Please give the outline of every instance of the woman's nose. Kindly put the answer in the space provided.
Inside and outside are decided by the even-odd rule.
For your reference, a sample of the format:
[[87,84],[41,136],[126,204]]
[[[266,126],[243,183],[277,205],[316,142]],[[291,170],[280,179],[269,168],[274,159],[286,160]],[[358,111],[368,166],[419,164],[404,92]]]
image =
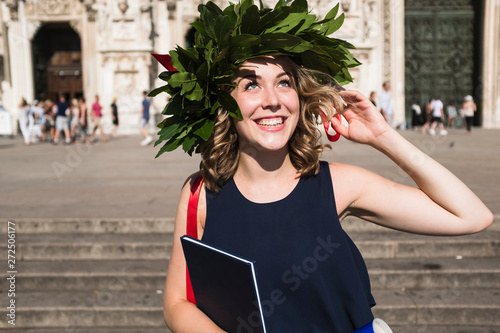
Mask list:
[[278,108],[279,108],[280,104],[279,96],[278,95],[276,91],[272,88],[269,88],[265,90],[263,98],[263,108],[269,108],[273,110],[273,111]]

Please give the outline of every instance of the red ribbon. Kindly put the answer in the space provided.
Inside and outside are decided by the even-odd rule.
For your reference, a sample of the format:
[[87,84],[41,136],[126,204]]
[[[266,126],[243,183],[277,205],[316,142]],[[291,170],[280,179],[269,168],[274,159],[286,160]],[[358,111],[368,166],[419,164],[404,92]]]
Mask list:
[[[328,133],[330,126],[330,122],[327,118],[327,116],[324,112],[324,111],[320,109],[322,116],[323,124],[325,131],[327,137],[330,142],[335,142],[339,140],[340,136],[340,134],[336,132],[334,135],[332,135]],[[341,115],[337,113],[335,117],[340,121],[341,121]]]
[[152,56],[162,65],[169,71],[177,71],[172,65],[171,60],[171,56],[168,54],[156,54],[152,53]]

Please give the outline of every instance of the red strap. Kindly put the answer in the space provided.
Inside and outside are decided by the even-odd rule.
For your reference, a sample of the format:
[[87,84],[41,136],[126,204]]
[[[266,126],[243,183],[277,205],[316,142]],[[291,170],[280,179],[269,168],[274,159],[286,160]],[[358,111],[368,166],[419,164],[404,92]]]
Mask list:
[[[187,220],[186,233],[188,236],[198,239],[197,221],[197,215],[198,201],[201,187],[203,179],[201,173],[200,173],[193,183],[191,187],[190,194],[187,211]],[[186,268],[186,286],[187,300],[192,303],[196,304],[196,303],[189,274],[187,267]]]

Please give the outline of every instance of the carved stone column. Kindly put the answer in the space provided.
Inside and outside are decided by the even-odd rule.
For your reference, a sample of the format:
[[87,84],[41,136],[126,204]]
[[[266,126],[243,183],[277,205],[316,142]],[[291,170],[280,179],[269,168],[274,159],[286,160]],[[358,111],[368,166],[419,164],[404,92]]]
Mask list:
[[488,128],[500,128],[500,2],[493,0],[485,0],[485,7],[484,37],[483,56],[483,75],[482,82],[483,123],[483,127]]
[[404,2],[397,0],[383,0],[383,30],[382,32],[384,37],[383,42],[383,73],[384,81],[390,81],[392,100],[394,112],[394,121],[393,125],[398,126],[405,122],[405,79],[404,75],[405,71],[404,34]]
[[11,76],[14,96],[24,97],[29,103],[34,99],[34,93],[32,81],[33,76],[32,63],[32,57],[31,40],[33,36],[33,29],[30,28],[24,14],[24,2],[20,1],[18,4],[18,21],[10,21],[8,28],[9,57],[11,62]]

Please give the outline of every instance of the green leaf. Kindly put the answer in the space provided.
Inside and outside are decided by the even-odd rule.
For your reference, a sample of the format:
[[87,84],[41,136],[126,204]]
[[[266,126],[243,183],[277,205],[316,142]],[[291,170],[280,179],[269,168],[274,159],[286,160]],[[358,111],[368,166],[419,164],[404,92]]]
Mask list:
[[155,157],[156,158],[163,154],[163,153],[172,151],[179,147],[180,145],[179,140],[175,139],[171,139],[164,144],[164,145],[159,151]]
[[148,93],[149,98],[150,97],[154,97],[163,92],[165,92],[166,89],[168,85],[166,85],[159,87],[155,88]]
[[230,43],[235,47],[246,46],[250,46],[259,45],[260,43],[260,37],[255,35],[246,34],[242,34],[240,35],[232,36],[230,40]]
[[164,81],[165,81],[169,82],[168,81],[170,78],[175,72],[176,71],[165,71],[161,73],[160,72],[159,78]]
[[290,8],[292,13],[307,13],[308,11],[308,5],[307,0],[296,0],[291,4]]
[[261,44],[265,46],[271,46],[276,49],[281,48],[288,48],[293,47],[301,43],[301,38],[296,36],[291,35],[284,33],[273,33],[271,34],[265,34],[261,36]]
[[185,152],[189,152],[193,150],[192,149],[197,140],[197,138],[193,137],[188,138],[186,137],[183,141],[182,145],[183,149]]
[[192,101],[200,101],[204,96],[204,92],[198,82],[195,82],[195,84],[193,88],[189,91],[190,92],[185,94],[185,97]]
[[203,35],[207,35],[203,22],[199,21],[194,21],[196,22],[192,22],[191,25],[192,26],[194,27],[196,31]]
[[240,33],[243,34],[256,34],[259,30],[259,23],[260,19],[259,10],[256,5],[252,5],[245,11],[243,17],[242,15],[241,29]]
[[232,26],[231,19],[227,16],[219,16],[216,21],[215,24],[214,30],[216,38],[219,43],[222,43],[226,36],[230,33]]
[[276,25],[283,21],[288,16],[290,12],[290,8],[288,7],[284,7],[270,12],[261,18],[259,30],[263,32],[267,32],[267,29],[271,29]]
[[196,80],[196,78],[194,74],[189,72],[178,72],[173,74],[169,81],[169,84],[173,87],[178,88],[176,87],[181,87],[182,84],[195,80]]
[[345,17],[343,13],[337,18],[337,19],[324,23],[322,28],[321,31],[327,36],[332,34],[336,31],[343,25],[344,19]]
[[174,123],[166,127],[164,127],[158,132],[159,136],[158,142],[159,141],[163,141],[171,139],[178,131],[180,124],[178,123]]
[[325,17],[325,20],[329,20],[335,18],[338,13],[339,8],[340,4],[341,3],[337,3],[337,5],[329,11]]
[[[187,49],[187,50],[180,47],[177,47],[178,61],[182,64],[182,68],[186,70],[192,71],[199,66],[200,60],[199,60],[197,52],[193,49]],[[174,66],[177,70],[182,71],[176,67]]]
[[239,107],[236,101],[228,92],[221,90],[217,92],[218,100],[225,110],[233,117],[237,119],[242,119],[241,113],[239,109]]
[[182,109],[182,97],[179,95],[174,95],[176,96],[172,96],[169,102],[163,112],[164,115],[174,115],[179,113]]
[[198,124],[195,126],[193,126],[197,128],[192,132],[196,135],[199,136],[202,140],[207,141],[212,134],[214,129],[214,121],[208,119],[202,123]]
[[209,73],[208,72],[208,66],[207,62],[202,62],[201,64],[196,71],[196,76],[199,80],[203,81],[207,81]]
[[179,71],[184,71],[186,70],[179,60],[179,55],[177,51],[171,50],[169,53],[171,57],[171,65]]

